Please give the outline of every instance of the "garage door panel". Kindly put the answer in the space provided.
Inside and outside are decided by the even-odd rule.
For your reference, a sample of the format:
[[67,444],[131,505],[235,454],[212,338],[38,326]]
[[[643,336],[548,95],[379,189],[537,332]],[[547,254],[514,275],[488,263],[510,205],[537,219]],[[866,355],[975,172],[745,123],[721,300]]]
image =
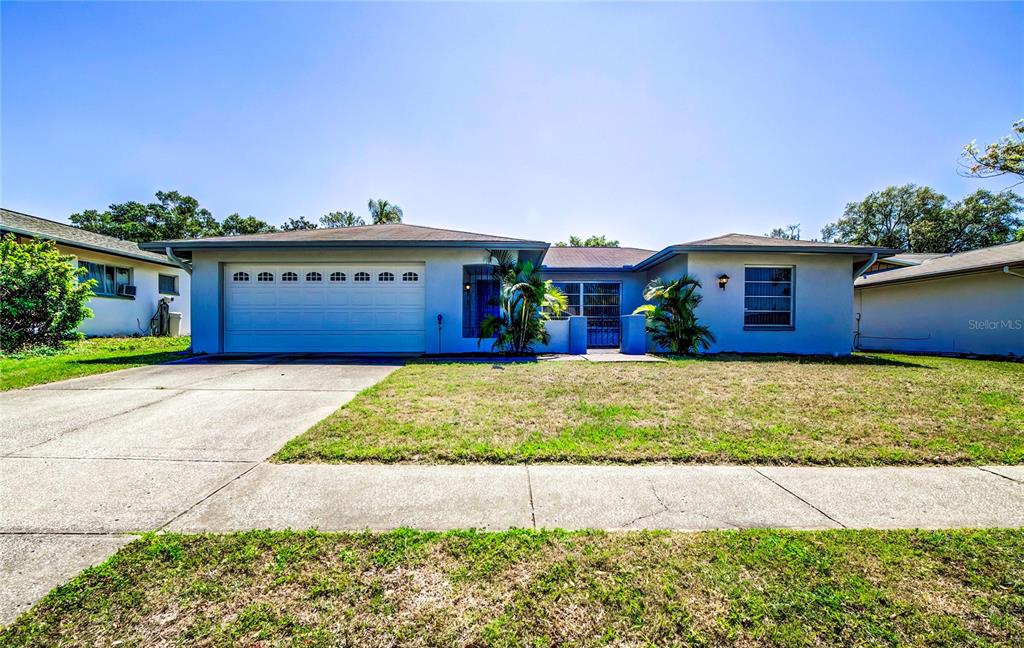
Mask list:
[[297,289],[285,288],[278,294],[277,303],[278,306],[305,306],[322,303],[317,294]]
[[351,296],[350,292],[339,289],[333,289],[329,290],[326,290],[324,294],[323,303],[328,306],[347,306],[351,304]]
[[[278,264],[228,264],[225,269],[225,285],[224,342],[226,351],[343,352],[423,352],[425,343],[423,265],[332,264],[293,266]],[[246,272],[251,279],[247,282],[234,282],[236,272]],[[358,272],[369,273],[370,282],[355,282],[354,278]],[[259,273],[272,273],[273,282],[256,282]],[[286,271],[298,274],[298,281],[280,281]],[[415,272],[418,281],[402,281],[406,272]],[[380,273],[392,273],[394,281],[380,281]],[[341,282],[339,273],[343,273],[345,280]]]
[[[326,348],[333,352],[347,352],[356,353],[379,349],[381,340],[379,336],[371,334],[354,334],[338,335],[326,334],[295,336],[289,340],[287,352],[323,352]],[[243,333],[236,336],[234,344],[239,348],[251,352],[281,352],[282,348],[279,336],[254,333]],[[422,352],[424,345],[424,336],[421,332],[389,335],[386,340],[388,353],[415,353]]]
[[229,306],[275,306],[277,299],[275,294],[261,286],[262,287],[244,287],[232,292],[228,301]]
[[360,288],[352,291],[349,296],[349,301],[347,305],[355,307],[372,307],[376,305],[376,299],[373,291],[366,288]]

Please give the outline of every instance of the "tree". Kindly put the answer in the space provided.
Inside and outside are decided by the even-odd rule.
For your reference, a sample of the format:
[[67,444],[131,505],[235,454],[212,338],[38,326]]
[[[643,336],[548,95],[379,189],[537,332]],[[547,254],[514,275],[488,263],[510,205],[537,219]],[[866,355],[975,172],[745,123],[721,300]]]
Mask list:
[[842,218],[822,228],[823,241],[885,247],[912,251],[926,251],[911,249],[911,229],[921,218],[937,219],[945,208],[948,199],[930,188],[908,184],[901,186],[890,186],[880,192],[873,192],[862,201],[847,204]]
[[281,227],[282,231],[310,230],[318,228],[317,224],[307,220],[304,216],[300,216],[298,219],[294,218],[289,218]]
[[676,354],[695,353],[703,348],[707,348],[715,341],[715,337],[707,326],[699,324],[695,312],[703,297],[696,291],[702,287],[700,281],[689,275],[684,275],[674,281],[666,282],[659,278],[650,282],[644,290],[644,299],[655,303],[642,305],[634,310],[634,314],[644,314],[647,319],[647,331],[651,333],[654,341]]
[[619,240],[609,240],[605,235],[593,235],[585,239],[574,235],[569,235],[568,243],[564,242],[559,242],[555,243],[555,247],[619,247]]
[[270,224],[253,216],[241,217],[238,213],[234,213],[225,218],[221,225],[221,234],[227,236],[256,234],[276,232],[277,228]]
[[772,238],[787,240],[800,240],[800,227],[799,223],[794,225],[788,225],[784,228],[775,228],[770,232],[765,235]]
[[93,314],[86,304],[93,295],[94,280],[78,281],[87,271],[78,267],[74,257],[62,254],[52,241],[32,241],[20,243],[10,234],[0,239],[0,350],[9,353],[39,346],[57,348],[65,341],[80,339],[82,335],[76,331],[81,322]]
[[382,199],[372,199],[368,201],[368,207],[371,218],[371,222],[375,225],[384,224],[397,224],[401,223],[404,215],[400,207]]
[[335,228],[361,226],[366,224],[363,218],[355,216],[353,212],[349,211],[339,211],[326,214],[319,219],[320,226],[326,228]]
[[561,314],[567,307],[566,296],[553,286],[552,281],[542,279],[537,269],[531,261],[518,261],[507,249],[490,253],[495,262],[493,274],[499,285],[498,314],[485,317],[481,323],[481,332],[478,344],[487,338],[493,338],[492,350],[519,354],[529,352],[535,342],[548,343],[551,337],[545,326],[546,321]]
[[983,152],[977,145],[975,140],[965,146],[962,155],[964,169],[961,174],[969,177],[988,178],[1006,175],[1015,175],[1021,179],[1013,185],[1024,183],[1024,118],[1014,123],[1011,128],[1011,134],[1003,137],[997,141],[986,145]]
[[196,199],[176,191],[157,191],[156,196],[157,201],[144,205],[134,201],[110,205],[107,211],[86,210],[70,216],[70,221],[83,229],[126,240],[144,242],[156,240],[189,239],[218,235],[222,232],[220,226],[207,209],[201,207]]
[[1024,220],[1016,215],[1024,208],[1024,199],[1010,191],[995,193],[985,190],[979,190],[965,198],[950,205],[939,214],[923,219],[912,227],[910,247],[915,250],[955,253],[996,245],[1014,240],[1019,230],[1024,224]]
[[944,196],[929,188],[904,185],[873,193],[859,203],[848,203],[842,219],[823,227],[822,234],[825,241],[887,247],[913,252],[951,253],[975,249],[1012,241],[1024,221],[1018,215],[1024,207],[1024,199],[1009,191],[997,193],[980,190],[958,202],[951,202]]

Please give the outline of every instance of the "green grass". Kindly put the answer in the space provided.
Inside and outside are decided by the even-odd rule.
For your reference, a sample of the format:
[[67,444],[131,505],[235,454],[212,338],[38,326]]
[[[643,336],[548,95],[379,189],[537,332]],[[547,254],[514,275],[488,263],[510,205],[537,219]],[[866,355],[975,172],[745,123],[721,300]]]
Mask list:
[[94,338],[71,344],[65,349],[53,352],[34,352],[10,356],[0,356],[0,391],[28,387],[34,385],[140,366],[166,362],[183,357],[180,353],[189,347],[190,341],[188,337],[141,337],[137,338]]
[[855,646],[1024,646],[1024,530],[896,531],[729,531],[694,533],[641,532],[623,533],[536,531],[432,533],[400,530],[383,534],[340,534],[259,532],[225,535],[146,535],[54,591],[0,633],[0,646],[298,645],[525,646],[684,645]]
[[738,356],[676,360],[665,363],[546,362],[507,364],[415,364],[402,368],[290,442],[273,457],[277,462],[565,462],[598,463],[678,462],[840,465],[1018,464],[1024,461],[1024,363],[890,355],[831,360]]

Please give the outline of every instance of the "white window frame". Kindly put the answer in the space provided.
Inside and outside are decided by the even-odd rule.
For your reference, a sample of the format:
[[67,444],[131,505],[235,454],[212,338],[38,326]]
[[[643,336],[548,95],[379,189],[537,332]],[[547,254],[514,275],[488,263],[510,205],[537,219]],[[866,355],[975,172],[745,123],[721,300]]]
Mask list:
[[[98,297],[108,297],[134,299],[134,297],[123,295],[119,295],[117,291],[119,285],[134,286],[134,269],[130,267],[120,266],[80,259],[78,262],[79,267],[86,267],[91,273],[83,279],[96,278],[97,280],[96,284],[93,288],[94,295]],[[113,270],[113,292],[107,289],[106,274],[108,269]],[[119,270],[127,275],[127,281],[123,283],[118,281],[118,274]],[[89,266],[96,268],[96,272],[92,272]]]
[[[795,300],[796,274],[796,266],[781,264],[748,264],[744,266],[743,303],[743,330],[780,331],[795,331],[795,320],[796,304]],[[789,303],[789,324],[747,324],[747,314],[768,312],[777,313],[785,311],[770,311],[748,310],[746,306],[748,283],[782,283],[780,282],[758,281],[747,281],[745,272],[749,268],[786,269],[790,270],[790,293],[788,297]],[[752,295],[748,298],[782,299],[785,297],[763,296]]]

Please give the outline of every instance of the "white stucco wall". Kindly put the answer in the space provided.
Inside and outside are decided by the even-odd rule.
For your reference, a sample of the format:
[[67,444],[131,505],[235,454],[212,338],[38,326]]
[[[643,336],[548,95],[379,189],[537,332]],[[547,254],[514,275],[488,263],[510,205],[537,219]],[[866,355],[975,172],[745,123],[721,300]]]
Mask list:
[[1024,279],[995,271],[978,274],[953,276],[928,280],[856,289],[855,312],[860,314],[858,347],[865,350],[1024,356]]
[[[703,301],[697,312],[699,320],[710,328],[717,340],[708,352],[736,352],[847,355],[852,351],[853,335],[851,321],[853,310],[853,256],[843,254],[761,254],[713,252],[709,253],[689,253],[685,269],[703,283]],[[744,330],[744,268],[748,265],[795,266],[795,310],[793,330]],[[655,267],[647,274],[671,279],[682,273],[668,272],[667,268]],[[731,278],[725,290],[718,288],[718,277],[723,274]]]
[[158,292],[158,274],[177,275],[179,295],[166,295],[172,298],[171,311],[182,313],[180,335],[189,335],[191,328],[190,277],[184,270],[123,257],[82,250],[58,245],[62,252],[73,255],[80,260],[120,267],[132,268],[132,283],[138,289],[135,299],[101,296],[95,296],[88,304],[94,315],[82,323],[80,330],[88,336],[124,336],[148,334],[148,322],[156,311],[158,300],[165,296]]
[[[483,249],[403,248],[382,248],[370,250],[195,251],[193,258],[192,298],[196,306],[192,327],[193,347],[196,352],[219,353],[224,349],[221,338],[222,296],[222,264],[235,262],[384,263],[424,263],[425,321],[425,353],[463,353],[491,350],[486,341],[478,346],[476,337],[462,338],[463,265],[487,263],[489,254]],[[438,313],[443,316],[443,325],[439,335],[437,321]]]

